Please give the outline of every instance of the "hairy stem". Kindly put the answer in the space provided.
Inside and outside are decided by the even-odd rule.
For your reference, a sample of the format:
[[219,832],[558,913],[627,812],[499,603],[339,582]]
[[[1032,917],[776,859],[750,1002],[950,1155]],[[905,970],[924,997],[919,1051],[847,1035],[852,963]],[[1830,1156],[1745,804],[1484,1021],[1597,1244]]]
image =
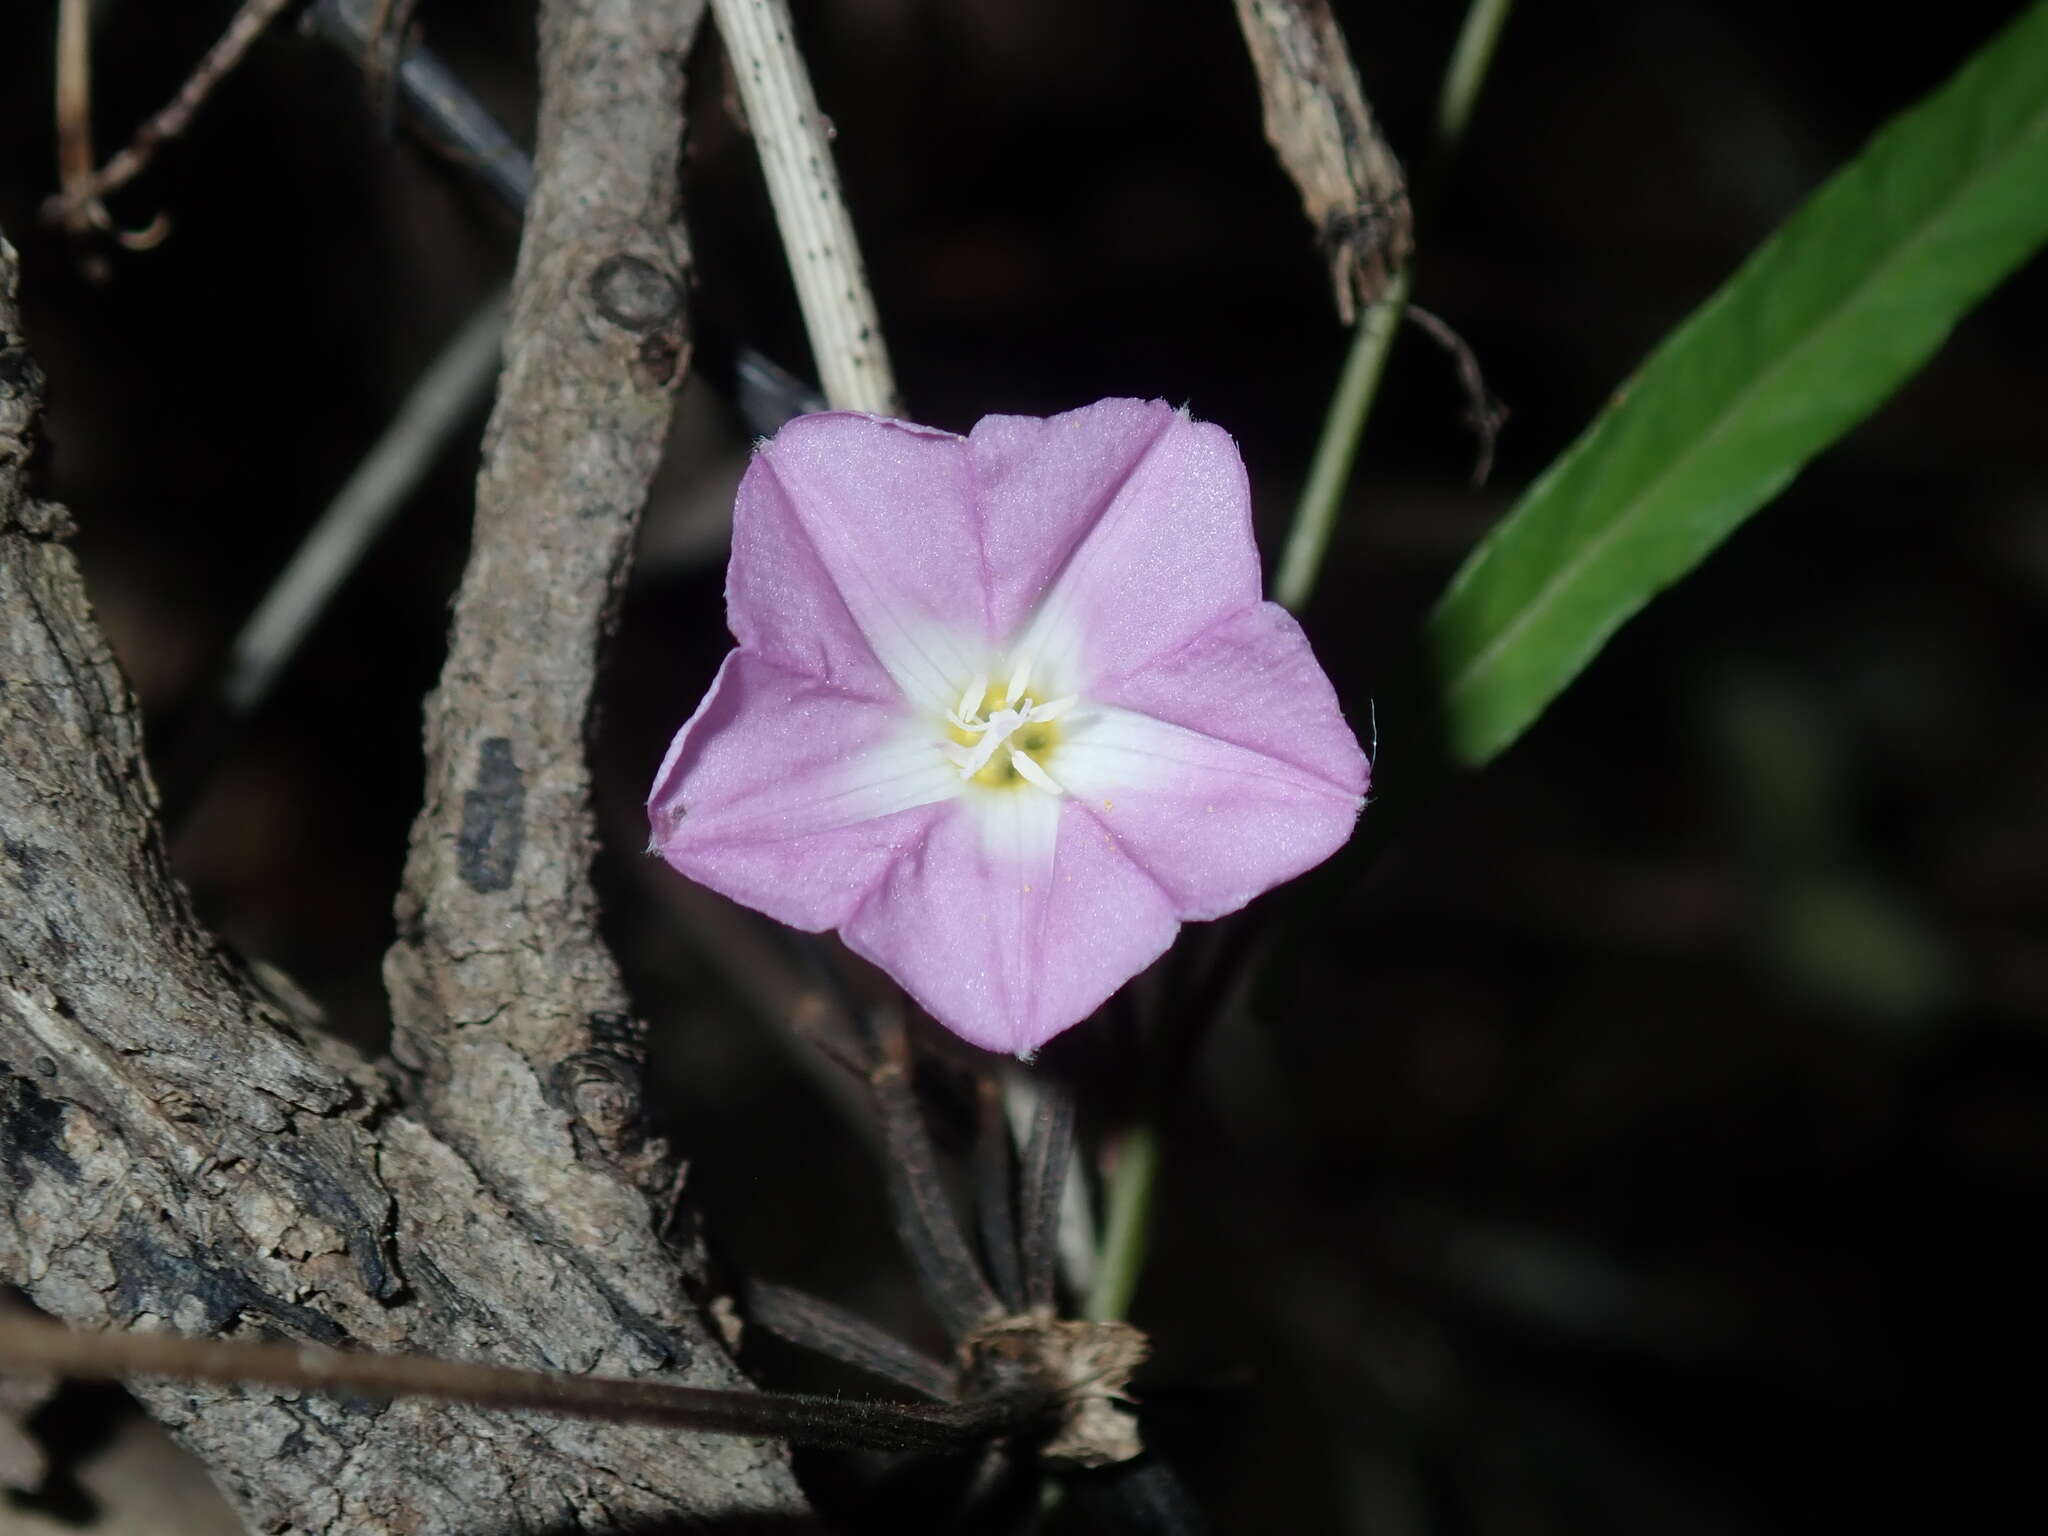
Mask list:
[[822,1448],[891,1451],[949,1449],[977,1444],[1041,1418],[1053,1401],[1045,1392],[1002,1393],[959,1402],[916,1404],[807,1395],[731,1392],[690,1387],[657,1378],[614,1378],[533,1371],[435,1357],[345,1352],[314,1345],[188,1338],[164,1334],[86,1333],[38,1318],[0,1318],[0,1358],[13,1370],[52,1370],[76,1378],[119,1380],[161,1378],[229,1385],[257,1385],[336,1396],[383,1399],[415,1398],[610,1422],[663,1426],[707,1434],[774,1437]]

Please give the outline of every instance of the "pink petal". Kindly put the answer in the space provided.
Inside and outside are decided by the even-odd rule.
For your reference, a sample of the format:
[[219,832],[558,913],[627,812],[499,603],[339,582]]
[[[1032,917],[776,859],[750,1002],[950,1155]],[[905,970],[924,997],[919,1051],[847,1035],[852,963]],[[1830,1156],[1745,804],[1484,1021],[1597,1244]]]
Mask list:
[[1276,604],[1261,601],[1214,624],[1180,649],[1134,670],[1122,670],[1096,685],[1092,698],[1200,732],[1292,764],[1355,797],[1366,793],[1370,766],[1298,621]]
[[935,1018],[968,1041],[994,1051],[1024,1054],[1089,1014],[1171,943],[1178,925],[1164,894],[1088,818],[1072,814],[1067,801],[1031,790],[999,796],[993,811],[958,801],[934,823],[921,846],[893,866],[841,930],[849,946],[887,971]]
[[[1229,436],[1156,402],[1107,401],[1052,419],[988,418],[967,438],[845,412],[796,420],[759,451],[739,491],[727,599],[738,650],[664,761],[649,807],[658,849],[682,873],[799,928],[836,928],[953,1031],[992,1050],[1026,1052],[1087,1015],[1170,944],[1180,920],[1220,916],[1327,857],[1350,836],[1369,768],[1296,624],[1260,597],[1243,469]],[[1037,701],[1075,693],[1039,785],[995,794],[967,784],[945,757],[944,713],[1001,667],[1025,676]]]
[[890,864],[912,847],[960,789],[960,778],[907,723],[902,707],[850,696],[743,650],[729,654],[708,695],[671,744],[648,803],[655,848],[680,873],[792,926],[815,932],[841,924]]
[[998,633],[1026,624],[1014,652],[1033,655],[1056,691],[1087,691],[1096,678],[1129,671],[1177,649],[1213,623],[1259,600],[1259,564],[1251,533],[1249,492],[1234,441],[1220,427],[1196,422],[1160,402],[1111,400],[1042,421],[995,417],[977,427],[970,442],[981,492]]
[[1148,453],[1172,428],[1177,414],[1164,402],[1114,398],[1052,417],[988,416],[977,423],[967,439],[980,499],[984,549],[990,574],[992,633],[1005,637],[1017,631],[1084,536],[1093,529]]
[[1362,805],[1368,767],[1296,625],[1282,612],[1262,604],[1218,626],[1178,654],[1124,680],[1104,694],[1158,713],[1104,705],[1074,720],[1050,767],[1082,815],[1095,820],[1160,885],[1183,920],[1210,919],[1237,910],[1258,894],[1322,862],[1348,840]]
[[727,592],[729,624],[743,648],[851,692],[878,699],[899,693],[921,703],[951,703],[988,640],[988,599],[966,440],[936,430],[854,413],[830,413],[797,418],[758,451],[738,490]]

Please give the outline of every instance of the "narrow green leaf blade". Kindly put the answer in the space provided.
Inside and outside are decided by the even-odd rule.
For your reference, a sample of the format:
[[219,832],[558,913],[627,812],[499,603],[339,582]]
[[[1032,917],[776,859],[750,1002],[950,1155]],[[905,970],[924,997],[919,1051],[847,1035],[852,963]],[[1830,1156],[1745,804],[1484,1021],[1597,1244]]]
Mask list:
[[1930,97],[1883,129],[1860,155],[1809,199],[1707,303],[1670,335],[1578,441],[1556,460],[1465,562],[1428,623],[1452,752],[1467,764],[1484,763],[1515,739],[1634,613],[1696,565],[1816,454],[1875,409],[1935,351],[1959,318],[2048,238],[2048,4],[2036,4]]

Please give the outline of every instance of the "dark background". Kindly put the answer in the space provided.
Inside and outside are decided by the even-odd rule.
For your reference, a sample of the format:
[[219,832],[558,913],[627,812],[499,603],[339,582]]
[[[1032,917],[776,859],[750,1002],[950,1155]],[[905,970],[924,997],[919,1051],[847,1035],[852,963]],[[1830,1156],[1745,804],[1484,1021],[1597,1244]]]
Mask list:
[[[1938,84],[2016,9],[1961,0],[1882,25],[1861,5],[1592,1],[1519,8],[1422,257],[1417,298],[1463,333],[1513,414],[1483,490],[1449,361],[1416,332],[1402,340],[1307,627],[1350,712],[1385,742],[1367,834],[1282,912],[1290,935],[1173,1102],[1159,1234],[1134,1317],[1155,1336],[1155,1436],[1223,1528],[1405,1533],[1729,1532],[1971,1517],[2031,1455],[2042,1329],[2031,1240],[2048,1186],[2048,621],[2048,327],[2038,266],[1973,314],[1924,374],[1619,638],[1529,736],[1487,772],[1423,799],[1391,716],[1426,609],[1461,556],[1659,338],[1881,123]],[[183,143],[115,204],[127,221],[175,220],[161,249],[110,254],[97,282],[34,211],[53,186],[49,4],[0,20],[0,227],[24,252],[29,339],[52,384],[46,491],[72,506],[93,597],[168,753],[244,617],[423,365],[508,269],[517,230],[487,196],[380,124],[348,62],[288,30],[264,41]],[[1253,81],[1225,0],[822,0],[797,8],[905,395],[918,418],[962,430],[987,411],[1051,412],[1109,394],[1164,395],[1236,434],[1249,464],[1267,553],[1276,552],[1344,345],[1309,229],[1262,139]],[[723,652],[719,526],[748,438],[714,391],[691,390],[615,655],[602,743],[611,924],[658,1034],[657,1105],[723,1256],[932,1336],[891,1247],[870,1143],[775,1012],[808,983],[771,936],[640,859],[636,806],[666,737],[692,708]],[[474,427],[349,586],[273,700],[214,767],[175,844],[205,913],[241,948],[284,967],[358,1040],[381,1034],[380,960],[420,777],[418,728],[466,538]],[[733,126],[715,51],[699,49],[690,209],[702,325],[808,369],[750,144]],[[112,0],[96,34],[101,155],[171,93],[233,8]],[[1367,89],[1398,152],[1418,162],[1459,6],[1340,4]],[[532,20],[522,7],[428,0],[425,34],[523,136],[531,130]]]

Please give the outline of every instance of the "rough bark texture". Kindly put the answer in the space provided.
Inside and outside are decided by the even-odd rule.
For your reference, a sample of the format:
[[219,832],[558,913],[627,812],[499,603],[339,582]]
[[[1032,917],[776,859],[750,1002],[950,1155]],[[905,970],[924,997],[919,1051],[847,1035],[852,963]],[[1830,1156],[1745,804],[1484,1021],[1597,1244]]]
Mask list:
[[1267,137],[1302,196],[1306,213],[1328,257],[1338,311],[1348,325],[1360,306],[1375,302],[1412,253],[1412,213],[1402,169],[1374,123],[1342,32],[1327,0],[1234,0],[1259,82]]
[[[596,838],[585,745],[598,658],[687,359],[683,308],[688,256],[678,218],[683,53],[703,6],[666,0],[557,0],[541,9],[542,95],[536,178],[516,273],[499,394],[486,435],[471,557],[455,607],[449,657],[426,714],[427,788],[398,905],[400,938],[387,960],[396,1056],[416,1073],[422,1113],[544,1231],[611,1269],[636,1307],[655,1308],[670,1271],[655,1241],[644,1187],[662,1178],[660,1153],[639,1143],[640,1029],[598,928],[589,870]],[[544,1133],[557,1155],[536,1160],[533,1143]]]
[[[690,1260],[665,1251],[645,1183],[660,1159],[634,1140],[636,1040],[584,879],[593,840],[581,743],[595,653],[682,362],[683,245],[673,223],[683,57],[699,8],[666,0],[552,0],[544,6],[540,191],[522,249],[503,398],[493,421],[473,555],[445,684],[429,716],[430,787],[401,907],[407,936],[390,960],[402,1049],[423,1090],[415,1114],[381,1072],[295,1027],[204,931],[166,869],[133,703],[85,601],[61,509],[29,499],[24,483],[40,388],[14,313],[15,255],[0,247],[0,1158],[0,1267],[48,1311],[88,1326],[269,1333],[371,1348],[421,1350],[573,1371],[675,1371],[697,1385],[740,1385],[684,1290]],[[140,1394],[211,1466],[252,1527],[272,1531],[508,1532],[800,1520],[803,1506],[777,1446],[410,1403],[385,1406],[217,1389],[154,1387]]]

